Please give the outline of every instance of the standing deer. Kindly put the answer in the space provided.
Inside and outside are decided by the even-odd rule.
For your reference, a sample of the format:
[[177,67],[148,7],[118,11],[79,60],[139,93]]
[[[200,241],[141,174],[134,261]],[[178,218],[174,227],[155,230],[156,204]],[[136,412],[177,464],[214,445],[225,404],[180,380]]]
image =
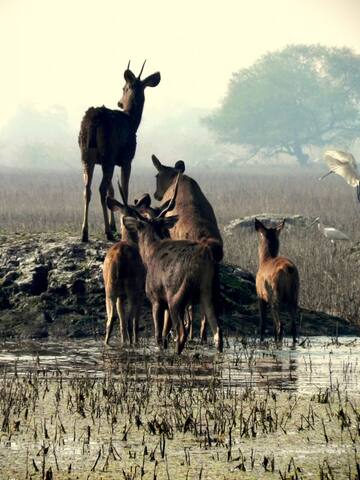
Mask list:
[[285,220],[274,228],[267,228],[257,219],[255,219],[255,228],[258,233],[259,239],[259,268],[256,277],[256,289],[259,303],[260,323],[260,338],[263,342],[266,324],[267,306],[270,305],[274,324],[274,333],[275,341],[282,341],[284,326],[280,318],[280,306],[284,305],[288,307],[291,316],[292,324],[291,330],[294,344],[296,343],[297,335],[298,304],[299,288],[299,276],[297,268],[291,260],[282,256],[278,256],[279,248],[279,236],[285,224]]
[[[221,261],[223,257],[223,243],[212,206],[204,195],[196,181],[190,177],[183,174],[185,170],[185,165],[183,161],[176,162],[174,167],[167,166],[163,165],[155,155],[152,155],[152,160],[154,165],[158,172],[156,176],[156,190],[154,197],[158,200],[164,200],[164,205],[168,202],[171,197],[174,184],[178,175],[181,174],[179,179],[178,190],[174,209],[171,213],[178,216],[178,221],[170,231],[171,238],[175,240],[186,239],[201,242],[209,247],[215,262]],[[219,287],[218,266],[215,266],[216,273],[214,277],[213,293],[215,298],[219,295],[220,285]],[[189,327],[189,335],[191,339],[193,326],[192,317],[192,308],[190,307],[188,311]],[[206,335],[206,322],[204,317],[201,323],[200,336],[203,341]]]
[[[156,218],[134,217],[124,217],[123,222],[129,230],[138,231],[140,254],[147,270],[146,283],[146,293],[152,304],[152,312],[156,339],[159,345],[166,338],[170,328],[170,322],[164,322],[165,309],[168,309],[174,331],[177,335],[177,352],[181,354],[188,336],[183,322],[185,310],[188,305],[200,303],[203,314],[205,314],[213,332],[215,345],[220,352],[223,348],[221,328],[218,323],[213,301],[213,284],[216,271],[212,248],[205,242],[196,242],[189,240],[181,240],[161,239],[159,229],[172,229],[178,220],[177,216],[165,216],[173,208],[174,200],[170,200],[168,204]],[[173,199],[175,198],[179,181],[179,176],[174,188]]]
[[[139,200],[135,200],[135,206],[129,206],[119,183],[119,190],[124,204],[122,204],[113,197],[107,197],[107,205],[111,212],[120,212],[121,240],[111,247],[106,255],[103,267],[103,274],[105,287],[107,316],[105,344],[108,344],[116,314],[116,310],[120,323],[120,330],[121,342],[137,343],[138,327],[142,298],[145,293],[145,283],[146,271],[139,252],[137,232],[124,227],[123,216],[136,216],[140,213],[148,218],[156,217],[156,210],[151,207],[151,199],[149,194],[144,194]],[[169,235],[168,229],[159,229],[159,237],[168,239]]]
[[84,182],[85,186],[84,195],[84,213],[82,229],[82,242],[88,242],[88,212],[91,195],[91,186],[95,164],[101,164],[103,175],[99,190],[104,219],[106,237],[110,240],[114,240],[114,232],[116,231],[114,214],[110,212],[110,223],[106,203],[106,196],[114,197],[112,181],[113,172],[116,165],[121,167],[121,184],[126,200],[128,196],[128,188],[131,170],[131,163],[136,151],[136,133],[140,124],[145,100],[144,91],[146,87],[154,87],[158,85],[161,79],[159,71],[142,80],[140,78],[144,67],[145,61],[137,78],[129,68],[130,62],[124,73],[125,83],[123,90],[123,95],[118,105],[124,111],[112,110],[105,107],[92,107],[87,110],[82,120],[79,136],[79,144],[81,151],[81,156],[84,172]]
[[119,211],[121,224],[121,241],[118,242],[109,249],[106,255],[103,267],[103,273],[105,289],[107,318],[106,329],[105,344],[108,344],[112,330],[115,317],[117,312],[120,323],[120,328],[121,342],[137,343],[139,317],[142,298],[144,293],[145,279],[146,272],[139,253],[137,233],[133,231],[126,229],[123,223],[123,215],[133,215],[133,209],[128,206],[124,195],[123,197],[124,205],[111,197],[108,197],[107,202],[108,208],[113,212]]

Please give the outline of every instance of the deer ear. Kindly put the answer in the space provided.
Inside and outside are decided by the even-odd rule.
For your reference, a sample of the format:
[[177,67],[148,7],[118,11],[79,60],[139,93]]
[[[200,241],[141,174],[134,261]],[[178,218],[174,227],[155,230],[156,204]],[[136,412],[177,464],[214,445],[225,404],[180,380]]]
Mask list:
[[162,219],[163,225],[165,228],[170,229],[174,227],[178,220],[178,215],[172,215],[174,216],[165,217]]
[[126,69],[124,73],[124,78],[127,83],[132,84],[135,82],[136,78],[132,71],[128,69]]
[[160,172],[163,167],[163,166],[158,158],[153,154],[152,157],[152,161],[155,168]]
[[278,233],[279,234],[282,230],[284,228],[285,222],[285,218],[281,223],[276,226],[276,230]]
[[160,83],[161,77],[159,72],[157,72],[145,78],[142,82],[144,88],[147,87],[155,87]]
[[181,160],[180,160],[176,162],[174,167],[178,172],[183,173],[185,170],[185,163]]
[[149,208],[151,204],[151,198],[149,194],[148,193],[144,193],[139,199],[135,199],[134,201],[134,205],[139,208]]
[[259,221],[256,217],[255,219],[255,230],[257,231],[264,232],[266,229],[264,225],[263,225],[261,221]]
[[119,211],[123,214],[125,214],[126,209],[124,205],[123,205],[115,199],[110,197],[107,197],[106,203],[107,201],[107,207],[112,211]]

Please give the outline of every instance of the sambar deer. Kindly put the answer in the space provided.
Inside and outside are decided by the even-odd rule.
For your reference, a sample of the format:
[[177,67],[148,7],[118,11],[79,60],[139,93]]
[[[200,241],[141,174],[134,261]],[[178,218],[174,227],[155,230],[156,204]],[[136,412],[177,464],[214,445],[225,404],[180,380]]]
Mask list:
[[130,69],[130,61],[124,73],[125,84],[122,97],[118,104],[122,111],[108,109],[104,106],[100,107],[92,107],[87,110],[82,120],[78,141],[81,151],[81,160],[83,165],[85,190],[84,191],[84,212],[82,228],[82,242],[88,242],[88,214],[91,195],[91,186],[95,164],[101,164],[103,176],[99,189],[105,228],[105,236],[112,241],[116,230],[114,214],[110,211],[110,223],[106,203],[106,196],[113,197],[114,193],[112,179],[115,166],[121,167],[121,184],[126,200],[128,196],[128,188],[131,170],[131,163],[136,151],[136,134],[141,121],[145,99],[144,91],[146,87],[154,87],[158,85],[161,79],[159,71],[142,80],[140,78],[144,67],[145,61],[137,78]]
[[173,228],[178,220],[176,215],[166,216],[173,207],[179,181],[178,175],[172,198],[162,212],[156,218],[136,217],[124,217],[123,221],[127,229],[138,232],[140,254],[147,270],[145,291],[152,304],[152,311],[156,342],[161,345],[169,333],[170,323],[164,323],[164,313],[168,309],[172,324],[173,331],[176,332],[177,352],[181,354],[187,339],[187,331],[184,326],[184,318],[185,310],[189,305],[200,303],[202,311],[206,316],[212,330],[216,347],[221,352],[223,348],[222,331],[218,322],[213,300],[213,293],[214,277],[217,273],[212,248],[205,242],[196,242],[189,240],[181,240],[161,239],[160,231],[165,228],[169,229]]
[[256,278],[256,289],[259,303],[260,323],[260,338],[263,342],[265,332],[267,312],[267,306],[270,305],[274,324],[274,333],[275,341],[282,341],[284,329],[284,325],[280,317],[280,307],[285,306],[288,308],[292,322],[291,331],[294,345],[296,343],[297,337],[298,303],[300,281],[297,268],[291,260],[283,256],[278,256],[279,248],[279,236],[285,224],[285,220],[274,228],[267,228],[257,219],[255,219],[255,228],[258,233],[259,241],[259,266]]
[[[173,186],[178,175],[181,174],[179,180],[178,189],[175,206],[171,214],[178,215],[178,220],[172,229],[170,229],[170,237],[175,240],[185,239],[200,242],[207,246],[211,251],[214,262],[220,262],[223,257],[223,243],[213,208],[195,180],[184,174],[186,164],[182,161],[177,161],[173,167],[163,165],[155,155],[152,155],[152,162],[158,172],[156,176],[156,190],[154,197],[158,200],[162,200],[164,205],[168,202],[172,195]],[[215,305],[217,309],[219,301],[218,297],[220,288],[218,271],[214,277],[213,294],[216,299]],[[192,309],[191,305],[188,311],[189,327],[189,335],[191,339],[193,326],[192,317]],[[206,323],[204,317],[201,322],[200,335],[203,341],[206,335]],[[214,269],[218,270],[217,264]]]
[[103,273],[105,289],[107,318],[106,329],[105,344],[108,344],[116,315],[116,310],[120,323],[120,337],[122,343],[128,342],[133,343],[137,343],[139,318],[142,299],[145,292],[145,280],[146,272],[139,252],[137,232],[126,229],[123,223],[123,219],[124,215],[132,215],[134,211],[133,208],[129,207],[126,200],[121,190],[124,204],[122,204],[113,198],[108,197],[107,202],[109,209],[113,212],[120,212],[121,232],[121,241],[118,242],[109,249],[106,255],[103,266]]

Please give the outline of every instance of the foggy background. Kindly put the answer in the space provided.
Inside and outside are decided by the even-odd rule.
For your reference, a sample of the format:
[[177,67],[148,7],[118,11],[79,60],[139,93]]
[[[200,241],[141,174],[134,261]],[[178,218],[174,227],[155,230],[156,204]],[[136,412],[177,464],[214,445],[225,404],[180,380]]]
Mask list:
[[[221,144],[200,120],[223,101],[232,74],[242,68],[251,66],[260,56],[292,44],[304,43],[353,48],[357,54],[360,50],[360,2],[353,0],[338,1],[334,0],[300,0],[251,1],[227,0],[220,2],[196,1],[171,2],[162,0],[130,2],[106,0],[100,4],[95,1],[0,0],[1,85],[0,132],[0,167],[81,171],[77,137],[81,119],[88,106],[104,105],[115,109],[122,92],[124,70],[130,58],[133,71],[137,74],[143,61],[148,59],[143,76],[160,70],[162,79],[157,88],[147,89],[143,119],[138,132],[138,148],[133,164],[135,170],[151,164],[150,157],[154,152],[167,164],[182,158],[188,165],[197,167],[239,165],[246,159],[241,149]],[[293,159],[281,158],[282,162],[294,164]],[[360,153],[356,143],[352,149],[354,154]],[[270,161],[260,155],[256,161]],[[317,160],[319,152],[314,152],[312,160]]]

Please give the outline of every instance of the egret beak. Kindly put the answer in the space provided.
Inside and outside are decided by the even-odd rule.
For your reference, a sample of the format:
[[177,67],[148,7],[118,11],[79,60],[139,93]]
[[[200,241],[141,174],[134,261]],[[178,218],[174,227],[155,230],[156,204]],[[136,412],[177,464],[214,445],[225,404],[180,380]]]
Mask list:
[[324,178],[333,173],[335,173],[331,170],[324,175],[318,178],[319,181],[323,180]]

